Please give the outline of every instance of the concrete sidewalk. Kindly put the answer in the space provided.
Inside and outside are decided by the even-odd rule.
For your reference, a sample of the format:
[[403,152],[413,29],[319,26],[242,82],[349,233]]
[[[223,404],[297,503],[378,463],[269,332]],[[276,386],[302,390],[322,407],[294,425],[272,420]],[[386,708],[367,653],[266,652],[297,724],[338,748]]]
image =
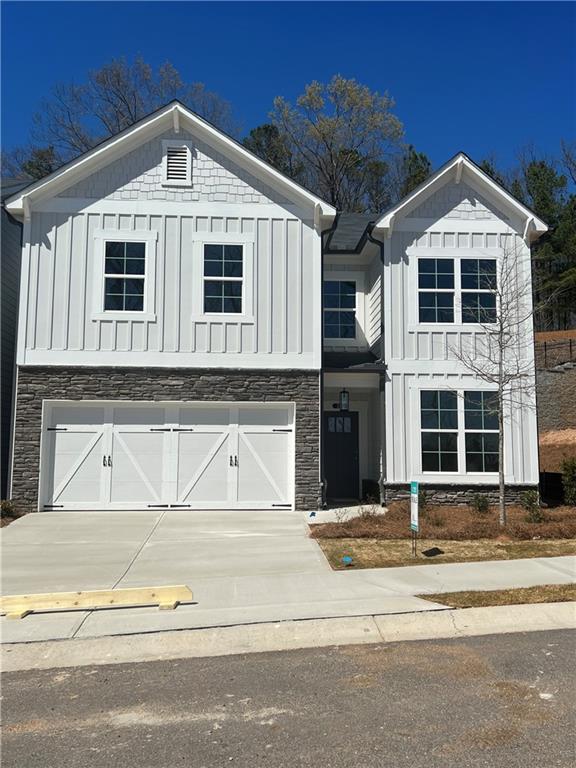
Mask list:
[[474,589],[494,589],[574,582],[576,578],[576,557],[567,557],[332,572],[317,543],[307,537],[307,529],[300,514],[283,512],[273,513],[203,513],[47,513],[31,515],[3,530],[3,594],[188,583],[194,594],[195,604],[179,606],[175,611],[160,611],[155,607],[31,615],[21,620],[1,619],[0,632],[4,643],[121,635],[286,621],[444,611],[446,607],[414,597],[419,594]]

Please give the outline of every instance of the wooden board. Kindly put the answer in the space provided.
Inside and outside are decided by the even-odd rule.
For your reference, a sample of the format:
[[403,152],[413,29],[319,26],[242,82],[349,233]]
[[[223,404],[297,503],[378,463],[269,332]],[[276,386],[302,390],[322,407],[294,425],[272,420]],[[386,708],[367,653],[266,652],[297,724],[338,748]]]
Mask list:
[[160,609],[174,609],[179,603],[192,601],[193,595],[189,587],[185,585],[166,586],[86,591],[46,593],[23,595],[8,595],[0,598],[0,612],[10,618],[22,618],[32,612],[51,611],[92,610],[116,607],[138,607],[158,604]]

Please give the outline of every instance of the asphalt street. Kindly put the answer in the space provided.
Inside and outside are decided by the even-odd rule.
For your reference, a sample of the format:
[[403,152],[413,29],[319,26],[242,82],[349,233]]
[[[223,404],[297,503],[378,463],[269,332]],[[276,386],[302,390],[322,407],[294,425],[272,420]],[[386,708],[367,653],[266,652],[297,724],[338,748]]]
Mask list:
[[576,635],[572,632],[560,630],[441,641],[358,646],[196,659],[6,673],[3,679],[2,768],[221,768],[225,766],[293,768],[312,766],[320,768],[418,768],[440,766],[507,768],[531,766],[573,768],[575,764]]

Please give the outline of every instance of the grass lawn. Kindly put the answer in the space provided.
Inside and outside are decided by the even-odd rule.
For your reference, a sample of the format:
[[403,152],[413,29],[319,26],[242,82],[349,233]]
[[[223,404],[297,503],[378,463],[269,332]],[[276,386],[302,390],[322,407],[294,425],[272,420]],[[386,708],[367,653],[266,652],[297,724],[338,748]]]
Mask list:
[[[417,558],[412,557],[410,539],[330,538],[316,538],[333,569],[358,568],[377,568],[428,564],[502,560],[538,557],[547,557],[576,554],[576,539],[525,540],[504,542],[491,539],[482,539],[469,541],[442,539],[418,539]],[[422,552],[433,547],[437,547],[442,550],[443,554],[427,558]],[[348,566],[341,559],[346,556],[352,557],[352,564]]]
[[526,588],[520,588],[505,590],[475,591],[468,591],[449,593],[420,595],[421,598],[456,608],[482,607],[493,606],[576,601],[576,585],[572,584],[564,585],[556,585],[552,584]]

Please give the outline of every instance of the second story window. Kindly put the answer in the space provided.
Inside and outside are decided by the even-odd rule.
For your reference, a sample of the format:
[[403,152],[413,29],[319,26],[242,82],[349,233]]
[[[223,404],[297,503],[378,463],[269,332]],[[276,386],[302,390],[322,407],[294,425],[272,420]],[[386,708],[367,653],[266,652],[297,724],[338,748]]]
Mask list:
[[230,245],[209,243],[204,245],[204,265],[203,269],[204,279],[204,313],[226,313],[241,314],[243,310],[243,277],[244,273],[243,252],[243,246],[238,244]]
[[104,311],[144,311],[145,284],[146,244],[142,242],[130,242],[108,241],[105,245],[104,286]]
[[445,259],[422,258],[418,260],[419,323],[454,323],[454,259]]
[[461,283],[462,323],[496,323],[496,259],[461,259]]
[[324,282],[324,339],[356,339],[356,281],[340,280],[329,280]]

